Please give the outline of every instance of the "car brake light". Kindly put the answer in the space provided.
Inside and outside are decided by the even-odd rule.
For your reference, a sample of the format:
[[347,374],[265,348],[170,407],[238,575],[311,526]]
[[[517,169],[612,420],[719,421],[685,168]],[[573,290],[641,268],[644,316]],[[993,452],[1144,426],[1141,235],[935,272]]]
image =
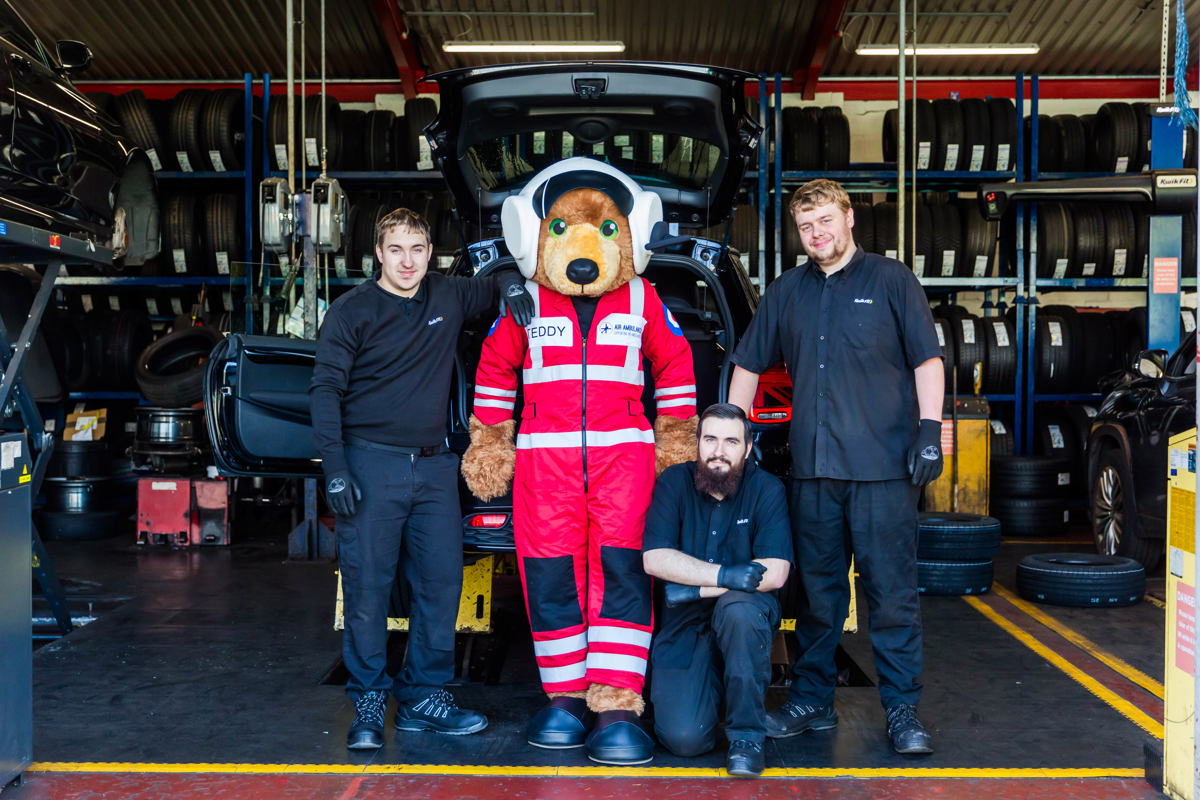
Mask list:
[[500,528],[504,526],[508,519],[508,514],[477,514],[472,516],[469,521],[469,526],[473,528]]
[[758,386],[750,409],[750,420],[757,423],[778,424],[790,421],[792,402],[792,384],[786,370],[781,363],[770,368],[759,376]]

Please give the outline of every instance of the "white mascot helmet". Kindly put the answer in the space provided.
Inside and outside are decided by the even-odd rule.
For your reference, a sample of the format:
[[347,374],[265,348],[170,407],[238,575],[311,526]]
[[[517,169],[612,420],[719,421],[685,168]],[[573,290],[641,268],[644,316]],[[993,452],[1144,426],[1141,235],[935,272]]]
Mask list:
[[652,254],[646,247],[656,223],[663,220],[662,201],[656,193],[644,190],[625,173],[606,163],[588,157],[573,157],[558,162],[542,170],[516,195],[507,197],[502,205],[501,224],[506,244],[522,275],[528,279],[535,274],[537,262],[537,252],[541,223],[549,209],[560,196],[576,188],[593,188],[609,196],[628,218],[633,245],[633,261],[636,274],[642,274]]

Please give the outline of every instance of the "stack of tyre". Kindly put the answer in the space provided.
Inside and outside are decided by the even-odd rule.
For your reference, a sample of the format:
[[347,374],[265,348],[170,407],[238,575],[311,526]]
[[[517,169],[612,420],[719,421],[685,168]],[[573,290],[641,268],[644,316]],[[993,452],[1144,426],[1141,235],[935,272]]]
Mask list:
[[[920,170],[949,171],[1010,171],[1014,169],[1017,150],[1017,113],[1013,102],[1006,98],[970,98],[959,100],[945,98],[930,101],[926,99],[908,100],[905,104],[906,124],[911,127],[915,123],[915,134],[906,136],[911,148],[906,162]],[[885,161],[896,161],[899,137],[897,129],[898,113],[893,109],[885,113],[882,134],[883,157]]]
[[789,107],[782,110],[782,141],[780,152],[784,171],[817,171],[846,170],[850,162],[850,134],[849,123],[840,106],[822,107]]
[[944,512],[924,512],[919,515],[917,548],[918,584],[920,593],[928,595],[970,595],[981,594],[989,590],[994,576],[993,558],[999,548],[1001,540],[1001,523],[993,517],[972,514]]
[[53,452],[42,488],[46,501],[45,507],[34,516],[42,537],[49,540],[76,540],[106,538],[119,532],[120,513],[112,507],[110,494],[112,482],[109,466],[108,442],[105,438],[91,439],[56,439]]
[[[331,96],[311,95],[298,103],[294,116],[296,157],[306,169],[320,169],[323,154],[326,168],[331,171],[393,171],[432,170],[434,166],[422,131],[436,116],[436,103],[427,97],[406,100],[403,115],[387,110],[356,111],[342,110],[339,101]],[[271,98],[266,126],[273,170],[287,170],[288,135],[286,95],[276,95]]]
[[942,349],[946,392],[956,391],[959,395],[974,394],[977,377],[981,394],[1013,394],[1016,371],[1016,339],[1012,321],[1000,317],[979,317],[956,305],[939,305],[934,307],[935,326]]
[[[1150,167],[1151,122],[1153,103],[1105,102],[1096,113],[1077,116],[1072,114],[1039,115],[1037,119],[1038,140],[1036,152],[1038,172],[1092,172],[1115,173],[1140,172]],[[1183,159],[1186,166],[1195,164],[1195,138],[1193,134],[1185,136]],[[1025,117],[1026,142],[1032,153],[1033,118]]]
[[1006,456],[993,456],[990,460],[989,489],[989,513],[1001,522],[1003,534],[1010,537],[1058,536],[1064,534],[1069,523],[1069,501],[1072,490],[1072,462],[1066,458],[1051,456]]
[[[1124,203],[1091,204],[1087,203],[1046,202],[1037,204],[1037,239],[1036,262],[1037,276],[1042,279],[1093,278],[1145,278],[1149,243],[1149,225],[1146,208]],[[1185,235],[1184,250],[1191,248],[1193,272],[1195,263],[1195,223],[1191,225],[1190,240]]]

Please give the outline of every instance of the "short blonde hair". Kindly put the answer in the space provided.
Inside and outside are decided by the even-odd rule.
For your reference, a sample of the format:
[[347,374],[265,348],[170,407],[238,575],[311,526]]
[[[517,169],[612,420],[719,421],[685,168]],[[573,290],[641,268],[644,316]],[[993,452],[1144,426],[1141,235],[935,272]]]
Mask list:
[[387,214],[379,220],[376,226],[376,245],[381,248],[388,233],[397,228],[405,229],[414,233],[423,234],[428,242],[432,243],[430,224],[424,217],[416,212],[406,208],[397,208]]
[[834,203],[844,212],[851,209],[851,201],[848,194],[841,184],[829,179],[816,179],[798,188],[793,195],[789,204],[789,214],[794,217],[799,212]]

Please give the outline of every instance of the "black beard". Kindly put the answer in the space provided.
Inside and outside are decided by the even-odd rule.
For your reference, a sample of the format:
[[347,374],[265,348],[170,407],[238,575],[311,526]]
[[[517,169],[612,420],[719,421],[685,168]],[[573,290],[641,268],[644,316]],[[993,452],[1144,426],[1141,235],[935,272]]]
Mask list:
[[718,471],[711,468],[705,463],[697,463],[694,480],[694,484],[697,490],[710,495],[728,497],[735,492],[739,484],[744,468],[745,461],[730,465],[730,469],[723,471]]

